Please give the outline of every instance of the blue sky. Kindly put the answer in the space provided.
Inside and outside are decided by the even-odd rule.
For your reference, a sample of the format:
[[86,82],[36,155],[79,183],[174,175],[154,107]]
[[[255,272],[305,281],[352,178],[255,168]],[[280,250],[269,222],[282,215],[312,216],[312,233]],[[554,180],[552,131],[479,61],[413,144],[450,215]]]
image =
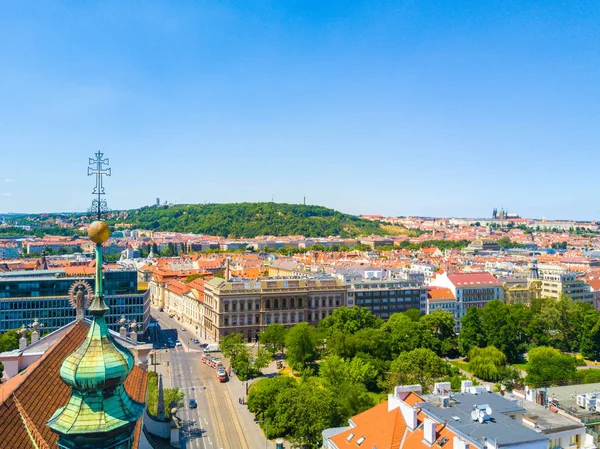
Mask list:
[[0,212],[80,211],[89,207],[93,180],[85,176],[87,159],[100,149],[110,158],[114,176],[106,181],[109,205],[120,209],[152,204],[156,198],[182,203],[261,201],[306,202],[357,214],[461,216],[489,216],[493,207],[503,206],[526,217],[600,219],[597,182],[600,157],[600,1],[475,2],[447,1],[285,1],[73,2],[0,2]]

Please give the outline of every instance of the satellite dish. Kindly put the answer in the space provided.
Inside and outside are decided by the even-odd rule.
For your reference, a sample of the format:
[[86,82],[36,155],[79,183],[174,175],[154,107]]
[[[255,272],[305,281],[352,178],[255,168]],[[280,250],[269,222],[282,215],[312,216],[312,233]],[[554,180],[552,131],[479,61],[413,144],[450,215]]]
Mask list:
[[478,420],[480,424],[483,423],[484,420],[482,416],[480,416]]
[[485,412],[488,416],[492,416],[492,411],[491,407],[487,406],[489,407],[486,407]]
[[471,413],[471,417],[473,421],[476,421],[478,418],[478,412],[475,410],[474,409]]
[[484,419],[485,417],[485,411],[483,410],[479,410],[478,412],[478,416],[480,420],[480,421]]

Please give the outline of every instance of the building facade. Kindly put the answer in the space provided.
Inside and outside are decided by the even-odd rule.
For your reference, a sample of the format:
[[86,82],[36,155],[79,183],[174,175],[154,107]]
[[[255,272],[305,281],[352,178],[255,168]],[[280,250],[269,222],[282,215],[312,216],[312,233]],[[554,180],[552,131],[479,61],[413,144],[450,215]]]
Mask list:
[[474,272],[472,273],[457,273],[448,275],[447,273],[438,274],[432,279],[431,286],[448,288],[456,298],[456,313],[457,325],[460,326],[460,321],[465,314],[467,309],[471,307],[477,307],[482,308],[489,302],[495,300],[503,300],[503,292],[502,283],[492,275],[486,272]]
[[348,283],[347,302],[349,307],[354,306],[366,308],[379,318],[387,319],[394,313],[403,312],[411,308],[419,310],[421,313],[425,313],[427,300],[427,289],[422,283],[415,280],[386,278],[382,279],[366,279],[362,279],[354,280]]
[[589,284],[583,280],[577,278],[576,274],[566,272],[564,273],[544,273],[541,278],[541,297],[548,298],[553,298],[557,299],[564,295],[576,301],[589,303],[594,305],[594,295],[590,288]]
[[[67,276],[64,270],[39,270],[35,271],[17,271],[0,273],[0,333],[32,323],[36,317],[43,326],[43,333],[51,332],[75,320],[77,313],[70,300],[69,291],[75,282],[84,281],[90,286],[94,285],[94,276]],[[105,316],[107,323],[112,330],[118,331],[120,326],[118,322],[123,315],[131,323],[134,319],[140,326],[140,332],[146,332],[150,317],[150,308],[149,295],[138,292],[136,270],[105,269],[104,274],[105,299],[111,311]]]
[[218,341],[224,336],[234,332],[240,332],[248,342],[255,341],[260,333],[266,326],[276,323],[291,326],[300,322],[306,322],[315,325],[339,307],[346,305],[346,287],[342,281],[334,278],[322,277],[318,278],[264,278],[254,281],[242,279],[232,279],[228,281],[217,277],[204,283],[204,296],[202,304],[204,308],[204,320],[200,325],[200,332]]

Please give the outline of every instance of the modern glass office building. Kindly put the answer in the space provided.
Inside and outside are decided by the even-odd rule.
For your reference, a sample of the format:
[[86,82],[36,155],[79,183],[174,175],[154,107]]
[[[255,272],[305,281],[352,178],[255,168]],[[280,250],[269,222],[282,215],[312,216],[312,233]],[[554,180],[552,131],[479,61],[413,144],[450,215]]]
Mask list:
[[[24,324],[28,327],[37,317],[43,326],[42,334],[49,333],[75,320],[76,312],[69,299],[69,291],[76,281],[86,281],[93,290],[95,280],[93,275],[83,276],[68,276],[64,270],[53,270],[19,271],[0,273],[0,333],[13,329],[18,329]],[[140,326],[139,331],[145,333],[150,319],[150,309],[149,294],[138,291],[136,270],[116,269],[105,269],[104,276],[105,300],[110,310],[105,317],[110,328],[118,332],[120,326],[118,322],[123,315],[131,323],[134,319]]]

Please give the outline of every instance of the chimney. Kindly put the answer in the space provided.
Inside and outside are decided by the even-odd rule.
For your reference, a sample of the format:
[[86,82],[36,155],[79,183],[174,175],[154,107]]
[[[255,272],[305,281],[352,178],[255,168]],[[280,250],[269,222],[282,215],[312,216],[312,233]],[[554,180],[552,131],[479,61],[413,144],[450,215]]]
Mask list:
[[230,257],[227,257],[226,259],[225,272],[225,277],[228,282],[230,279]]
[[432,420],[429,418],[425,418],[424,421],[424,440],[427,444],[432,445],[434,444],[437,439],[436,430],[436,423]]

